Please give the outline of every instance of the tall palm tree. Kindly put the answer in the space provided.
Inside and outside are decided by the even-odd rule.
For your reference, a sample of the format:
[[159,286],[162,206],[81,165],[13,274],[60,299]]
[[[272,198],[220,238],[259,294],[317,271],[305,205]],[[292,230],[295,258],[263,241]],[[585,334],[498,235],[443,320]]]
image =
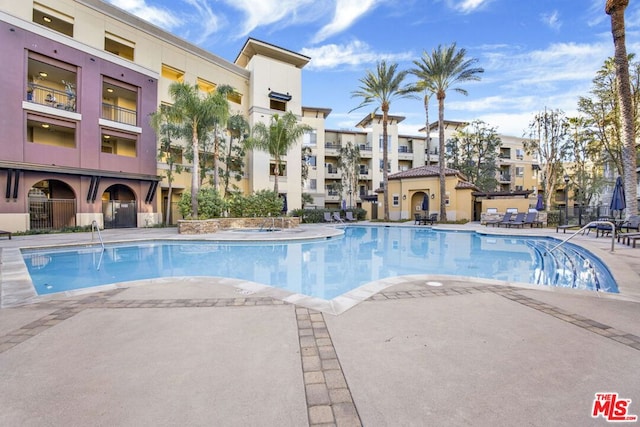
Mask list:
[[283,115],[274,114],[268,126],[263,123],[258,123],[253,126],[253,135],[245,141],[245,146],[249,149],[256,149],[268,152],[274,159],[274,192],[278,195],[278,177],[280,173],[280,168],[282,160],[282,156],[285,156],[296,143],[303,134],[312,129],[307,125],[298,123],[297,117],[291,112],[287,112]]
[[[173,102],[166,110],[169,120],[180,125],[182,130],[181,135],[189,142],[193,155],[192,163],[191,192],[191,214],[193,218],[198,218],[198,196],[200,185],[200,164],[199,160],[200,142],[203,135],[212,130],[216,122],[219,111],[224,108],[221,104],[221,98],[213,93],[202,96],[197,85],[179,82],[174,82],[169,87],[169,94]],[[227,103],[226,96],[223,103]]]
[[611,18],[611,24],[614,46],[614,59],[618,84],[618,94],[622,124],[624,184],[627,204],[626,213],[627,218],[638,213],[637,190],[637,158],[632,97],[625,37],[625,23],[624,12],[630,0],[606,0],[605,11]]
[[445,156],[444,123],[444,103],[448,89],[466,96],[468,92],[460,87],[452,87],[453,85],[464,82],[481,80],[479,74],[483,73],[485,69],[473,66],[479,61],[475,58],[466,59],[466,49],[462,48],[458,50],[455,43],[448,46],[439,45],[430,55],[424,51],[421,60],[413,61],[415,68],[408,71],[419,79],[414,85],[414,89],[424,90],[435,95],[438,102],[438,117],[439,139],[438,161],[440,180],[440,219],[446,220]]
[[219,166],[221,139],[221,133],[226,132],[227,128],[227,123],[230,116],[230,111],[227,96],[234,91],[233,87],[226,85],[221,85],[216,87],[216,89],[211,95],[215,100],[216,107],[214,110],[213,143],[213,156],[214,178],[214,188],[218,190],[220,181]]
[[414,97],[413,93],[407,86],[403,86],[403,81],[407,75],[407,71],[397,71],[398,64],[394,63],[388,65],[385,60],[378,62],[375,71],[367,70],[365,76],[359,80],[361,85],[358,90],[352,92],[351,97],[358,97],[362,98],[362,103],[352,110],[350,112],[373,103],[377,103],[383,114],[383,195],[384,217],[385,222],[389,220],[388,179],[388,114],[390,107],[391,101],[396,98],[405,98]]

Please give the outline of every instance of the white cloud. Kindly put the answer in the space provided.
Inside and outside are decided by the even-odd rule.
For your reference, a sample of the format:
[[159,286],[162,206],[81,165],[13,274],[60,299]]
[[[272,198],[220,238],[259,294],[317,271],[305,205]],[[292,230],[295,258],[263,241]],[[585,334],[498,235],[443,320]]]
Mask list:
[[480,9],[486,6],[494,0],[446,0],[447,5],[451,8],[456,10],[462,13],[470,13]]
[[220,30],[221,24],[221,18],[216,15],[208,4],[206,0],[183,0],[194,8],[198,18],[191,19],[191,22],[198,28],[193,32],[197,32],[197,36],[194,37],[196,45],[205,42],[211,35],[216,33]]
[[259,1],[251,0],[224,0],[228,5],[245,13],[245,18],[236,37],[238,38],[246,36],[254,30],[259,27],[277,23],[282,27],[312,20],[319,12],[319,8],[323,5],[317,5],[317,0],[263,0]]
[[366,13],[374,9],[376,5],[376,0],[336,0],[335,9],[333,20],[322,28],[320,30],[314,37],[312,42],[315,43],[321,42],[333,35],[343,31],[352,25],[355,21]]
[[559,30],[562,25],[562,21],[560,21],[559,13],[556,9],[553,12],[547,13],[542,14],[541,17],[540,17],[543,23],[552,29],[557,30]]
[[183,21],[179,18],[175,16],[175,13],[169,10],[157,7],[147,5],[145,0],[106,0],[111,4],[155,25],[167,30],[171,30],[176,28],[183,24]]
[[343,66],[356,66],[362,64],[374,63],[380,60],[386,60],[395,62],[412,59],[416,56],[411,52],[387,53],[380,53],[372,51],[369,45],[359,40],[355,40],[347,44],[330,44],[313,48],[304,48],[300,50],[300,53],[311,58],[310,64],[305,68],[311,70],[339,68]]

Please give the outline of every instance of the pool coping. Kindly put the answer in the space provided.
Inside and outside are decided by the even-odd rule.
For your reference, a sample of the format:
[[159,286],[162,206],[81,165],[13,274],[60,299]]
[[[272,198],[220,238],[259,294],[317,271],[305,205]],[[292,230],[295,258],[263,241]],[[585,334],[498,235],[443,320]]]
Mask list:
[[[328,314],[339,315],[391,286],[417,281],[427,283],[441,280],[445,281],[454,280],[477,284],[500,285],[556,292],[582,293],[592,296],[635,301],[640,302],[640,291],[626,284],[634,273],[616,257],[602,252],[600,246],[577,244],[590,252],[605,264],[613,276],[618,286],[619,293],[598,292],[512,282],[500,280],[451,275],[408,275],[396,276],[367,283],[332,299],[328,300],[297,293],[255,282],[216,276],[184,276],[147,279],[109,284],[45,295],[37,295],[21,253],[21,249],[36,249],[58,247],[97,246],[98,242],[84,244],[76,242],[71,243],[42,245],[19,245],[19,247],[3,249],[0,253],[2,268],[0,272],[0,308],[11,307],[70,297],[108,290],[133,287],[151,283],[170,282],[187,278],[224,284],[236,288],[239,298],[249,295],[268,297]],[[218,233],[206,235],[177,235],[166,237],[121,238],[107,241],[108,244],[121,244],[135,242],[164,241],[222,241],[227,242],[272,241],[276,242],[325,239],[343,235],[343,224],[331,226],[310,228],[301,231],[294,237],[287,235],[275,236],[271,233],[260,233],[262,236],[255,236],[251,233]],[[502,236],[508,235],[519,236],[542,237],[540,233],[526,232],[503,232],[490,230],[434,226],[433,230],[444,231],[475,232],[480,234]],[[363,226],[408,226],[400,224],[357,224]],[[545,233],[543,237],[550,237],[559,241],[564,240]],[[240,234],[244,234],[242,239],[235,238]],[[411,226],[417,228],[425,227]]]

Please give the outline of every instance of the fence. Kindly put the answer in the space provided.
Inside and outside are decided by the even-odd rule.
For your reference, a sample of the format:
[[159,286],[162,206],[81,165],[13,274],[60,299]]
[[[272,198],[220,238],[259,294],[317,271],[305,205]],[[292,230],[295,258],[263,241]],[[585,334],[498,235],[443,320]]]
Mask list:
[[59,230],[68,227],[76,227],[76,203],[75,199],[57,199],[29,198],[30,230]]

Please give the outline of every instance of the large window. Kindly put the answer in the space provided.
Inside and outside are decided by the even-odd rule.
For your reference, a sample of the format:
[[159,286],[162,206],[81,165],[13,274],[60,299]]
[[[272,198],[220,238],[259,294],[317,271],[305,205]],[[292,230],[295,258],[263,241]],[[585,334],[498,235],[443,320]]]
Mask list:
[[134,59],[135,43],[114,34],[107,32],[105,35],[105,45],[104,49],[109,52],[126,59],[133,61]]
[[162,64],[161,74],[163,78],[170,79],[168,80],[179,82],[183,82],[184,78],[184,72],[178,69],[168,65]]
[[33,2],[33,11],[32,18],[33,22],[44,26],[50,29],[71,37],[73,37],[74,22],[74,18],[49,7],[36,2]]
[[27,142],[66,148],[76,148],[76,126],[75,122],[66,121],[53,118],[29,114],[27,118]]
[[68,111],[76,111],[77,107],[76,102],[77,98],[76,85],[77,67],[30,51],[27,66],[26,100],[34,103]]
[[137,126],[137,116],[138,88],[134,86],[105,76],[103,77],[102,100],[102,118],[120,123]]
[[313,130],[306,131],[303,136],[303,145],[308,146],[316,146],[317,144],[317,132],[315,129],[311,129]]
[[103,129],[101,137],[101,151],[105,153],[128,157],[137,157],[137,135],[128,134],[109,129]]
[[210,93],[216,90],[216,84],[202,78],[198,77],[197,80],[197,84],[200,91],[206,93]]
[[[392,142],[391,135],[387,135],[387,148],[388,152],[390,152],[392,147]],[[379,149],[382,153],[383,149],[383,135],[380,135],[379,138]]]

